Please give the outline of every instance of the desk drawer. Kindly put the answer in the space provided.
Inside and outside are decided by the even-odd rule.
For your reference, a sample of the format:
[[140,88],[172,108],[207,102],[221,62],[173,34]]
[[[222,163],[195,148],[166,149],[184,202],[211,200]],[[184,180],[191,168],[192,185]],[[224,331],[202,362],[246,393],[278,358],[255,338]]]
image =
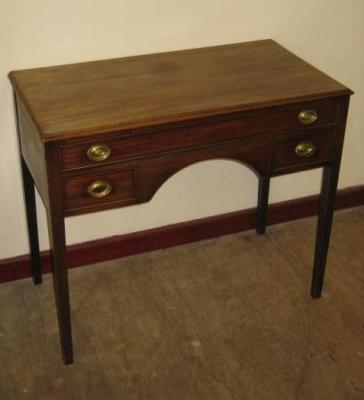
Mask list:
[[258,110],[221,117],[219,121],[202,123],[187,121],[184,126],[179,125],[172,128],[152,127],[141,129],[133,133],[115,133],[116,137],[96,138],[92,141],[64,146],[62,150],[62,170],[68,170],[110,163],[128,159],[142,157],[211,144],[260,134],[276,132],[281,133],[309,129],[313,127],[335,124],[337,99],[328,99],[317,101],[293,104],[285,106],[275,107],[268,109]]
[[275,145],[274,156],[274,170],[283,170],[287,168],[300,167],[321,162],[328,161],[332,158],[333,149],[334,133],[330,131],[323,132],[314,134],[312,133],[301,134],[287,140],[278,141]]
[[108,208],[104,205],[126,205],[134,202],[135,198],[135,182],[134,171],[131,169],[123,169],[121,170],[116,170],[84,176],[70,178],[64,181],[65,202],[66,210],[90,209],[90,211],[94,211],[100,208]]

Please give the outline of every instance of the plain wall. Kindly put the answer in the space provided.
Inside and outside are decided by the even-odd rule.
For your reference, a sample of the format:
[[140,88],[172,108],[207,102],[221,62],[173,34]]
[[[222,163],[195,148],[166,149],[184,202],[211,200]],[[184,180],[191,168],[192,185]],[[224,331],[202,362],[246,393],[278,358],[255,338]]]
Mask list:
[[[303,2],[288,0],[186,0],[182,2],[167,0],[142,1],[128,0],[79,1],[61,0],[0,0],[0,132],[1,136],[0,159],[1,192],[0,197],[0,259],[27,253],[28,250],[11,87],[6,74],[11,70],[198,47],[270,38],[275,40],[355,91],[351,103],[339,187],[364,184],[364,0],[307,0]],[[257,194],[257,178],[246,168],[235,162],[213,160],[194,165],[178,173],[165,183],[150,203],[112,211],[102,212],[66,219],[67,244],[179,222],[255,206]],[[272,179],[270,201],[275,202],[318,193],[321,175],[320,169]],[[44,207],[38,197],[41,249],[48,248]]]

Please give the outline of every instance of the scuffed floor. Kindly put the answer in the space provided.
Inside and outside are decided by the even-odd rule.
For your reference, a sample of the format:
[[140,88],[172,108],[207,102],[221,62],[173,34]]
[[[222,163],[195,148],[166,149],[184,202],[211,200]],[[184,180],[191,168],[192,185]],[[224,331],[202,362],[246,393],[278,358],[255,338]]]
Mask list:
[[70,280],[75,358],[75,365],[64,367],[61,361],[51,279],[46,275],[43,285],[33,286],[30,279],[0,285],[0,400],[26,400],[121,400],[233,400],[237,399],[266,400],[364,400],[364,206],[336,213],[329,255],[324,295],[319,301],[309,298],[309,289],[316,219],[312,218],[269,227],[266,236],[257,236],[251,231],[95,265],[70,271]]

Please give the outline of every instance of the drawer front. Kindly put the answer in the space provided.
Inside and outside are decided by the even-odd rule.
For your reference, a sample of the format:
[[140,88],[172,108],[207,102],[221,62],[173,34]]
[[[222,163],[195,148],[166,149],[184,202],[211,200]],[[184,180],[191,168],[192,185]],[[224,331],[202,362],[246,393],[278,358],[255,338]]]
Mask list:
[[66,179],[64,182],[65,202],[66,210],[70,210],[89,209],[93,212],[99,208],[108,208],[104,205],[114,206],[134,203],[136,198],[135,191],[135,181],[134,172],[131,168],[127,170],[123,169],[110,172],[106,172],[84,176]]
[[145,128],[133,133],[135,136],[123,137],[96,139],[94,141],[64,146],[62,150],[62,161],[63,171],[109,163],[194,147],[217,143],[224,141],[247,137],[255,134],[303,130],[315,127],[329,125],[335,123],[337,101],[333,99],[319,101],[283,106],[237,114],[224,121],[219,121],[195,124],[191,126],[181,126],[167,129]]
[[334,134],[332,131],[321,133],[309,133],[298,135],[292,138],[279,141],[275,144],[274,157],[274,171],[295,167],[299,167],[331,160],[333,152]]

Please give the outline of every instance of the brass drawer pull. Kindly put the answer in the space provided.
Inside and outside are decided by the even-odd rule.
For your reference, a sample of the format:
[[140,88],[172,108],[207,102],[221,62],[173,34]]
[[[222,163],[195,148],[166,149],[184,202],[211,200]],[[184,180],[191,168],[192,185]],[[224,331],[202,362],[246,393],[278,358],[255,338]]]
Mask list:
[[95,144],[90,147],[87,151],[87,156],[90,160],[98,162],[105,160],[110,157],[111,153],[111,148],[108,146],[104,144]]
[[316,111],[314,110],[303,110],[299,113],[298,118],[299,122],[300,122],[305,125],[309,125],[314,123],[318,119],[318,115]]
[[297,156],[303,158],[307,158],[312,157],[316,150],[316,147],[313,142],[309,141],[304,141],[295,146],[295,152]]
[[98,180],[93,182],[88,186],[87,191],[88,195],[93,198],[102,198],[107,196],[111,193],[112,189],[112,184],[104,180]]

